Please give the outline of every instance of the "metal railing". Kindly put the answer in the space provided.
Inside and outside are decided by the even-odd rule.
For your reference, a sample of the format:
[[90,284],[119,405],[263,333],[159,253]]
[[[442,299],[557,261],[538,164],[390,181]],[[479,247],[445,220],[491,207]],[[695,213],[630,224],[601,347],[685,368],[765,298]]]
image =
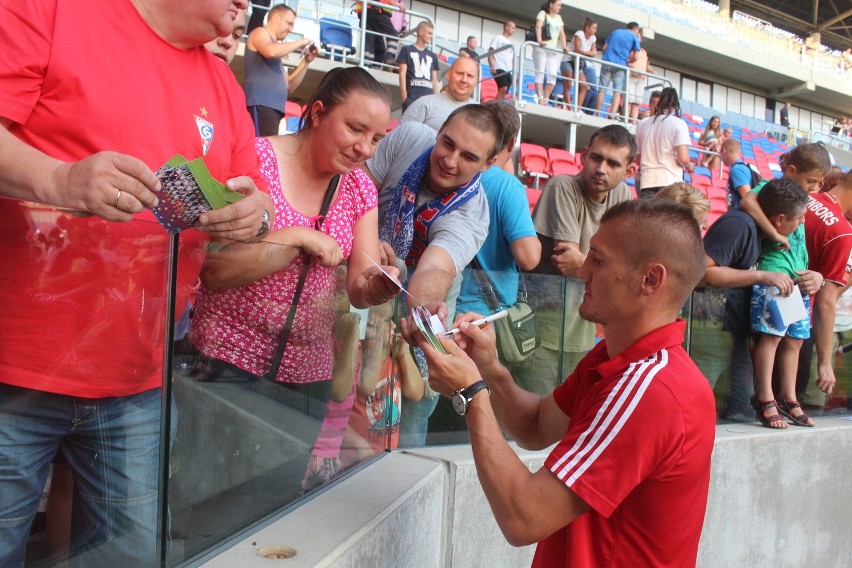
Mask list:
[[[554,77],[556,81],[570,80],[572,82],[570,102],[549,100],[547,104],[553,103],[557,106],[577,113],[589,110],[602,117],[616,119],[626,122],[629,117],[629,105],[633,96],[644,97],[644,91],[660,87],[669,87],[673,86],[670,80],[661,76],[576,53],[572,52],[566,54],[572,59],[573,78],[569,79],[560,74],[556,75],[545,73],[544,82],[549,77]],[[585,85],[589,87],[589,91],[597,91],[600,97],[601,89],[599,79],[604,68],[610,68],[614,71],[622,70],[625,74],[625,84],[623,89],[615,89],[614,85],[605,88],[621,95],[623,104],[622,113],[616,113],[617,109],[611,109],[608,113],[601,109],[587,107],[583,105],[584,101],[578,101],[580,86]],[[516,59],[514,73],[514,98],[519,101],[523,100],[524,71],[529,71],[528,63],[532,62],[531,58],[525,56],[529,53],[531,48],[537,47],[562,56],[567,55],[560,50],[541,46],[535,42],[524,42]],[[634,93],[630,78],[631,74],[643,76],[647,79],[642,93]],[[590,66],[595,66],[598,81],[594,82],[579,80],[579,73],[586,70]],[[536,72],[533,63],[532,74]]]

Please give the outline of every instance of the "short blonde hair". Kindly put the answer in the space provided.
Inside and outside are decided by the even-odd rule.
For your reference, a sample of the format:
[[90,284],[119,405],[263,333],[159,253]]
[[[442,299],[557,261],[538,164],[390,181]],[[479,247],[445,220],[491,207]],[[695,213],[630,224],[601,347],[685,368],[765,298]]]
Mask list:
[[711,207],[711,202],[704,193],[693,186],[685,182],[677,182],[659,190],[654,198],[666,199],[677,202],[689,207],[698,223],[702,224],[708,215]]

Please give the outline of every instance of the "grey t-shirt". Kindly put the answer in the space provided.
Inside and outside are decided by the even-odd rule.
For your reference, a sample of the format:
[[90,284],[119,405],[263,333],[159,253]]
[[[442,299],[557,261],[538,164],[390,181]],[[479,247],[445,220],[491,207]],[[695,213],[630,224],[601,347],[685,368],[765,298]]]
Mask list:
[[[476,254],[487,236],[489,224],[489,209],[485,194],[481,189],[470,199],[452,211],[437,218],[429,227],[428,246],[437,246],[445,250],[452,258],[458,277]],[[426,125],[416,122],[407,122],[398,126],[380,142],[373,158],[367,161],[367,166],[379,185],[379,216],[381,224],[393,189],[409,166],[425,151],[435,144],[437,132]],[[418,194],[416,207],[437,196],[421,185]]]
[[439,130],[448,117],[453,111],[462,106],[475,103],[474,99],[469,99],[461,102],[453,99],[445,92],[429,95],[419,98],[413,103],[407,109],[400,119],[400,123],[413,122],[417,122],[425,124],[435,130]]
[[[542,244],[542,261],[535,271],[540,274],[559,275],[551,261],[555,240],[577,243],[583,255],[588,253],[590,239],[599,228],[602,215],[615,204],[633,199],[630,191],[623,182],[607,193],[604,203],[598,203],[586,197],[581,190],[579,177],[556,175],[545,184],[533,215],[534,226]],[[537,311],[542,344],[548,348],[579,353],[588,350],[594,345],[594,325],[580,318],[577,310],[582,300],[584,285],[583,281],[577,278],[564,279],[551,276],[529,279],[527,283],[530,299]],[[565,298],[564,307],[561,298]]]

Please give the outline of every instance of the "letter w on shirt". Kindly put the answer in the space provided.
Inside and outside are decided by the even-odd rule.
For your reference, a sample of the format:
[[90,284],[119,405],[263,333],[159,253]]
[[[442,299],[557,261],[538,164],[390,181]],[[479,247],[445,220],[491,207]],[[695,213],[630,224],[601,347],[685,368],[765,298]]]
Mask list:
[[431,55],[411,54],[412,65],[414,72],[414,77],[422,79],[430,79],[433,58]]

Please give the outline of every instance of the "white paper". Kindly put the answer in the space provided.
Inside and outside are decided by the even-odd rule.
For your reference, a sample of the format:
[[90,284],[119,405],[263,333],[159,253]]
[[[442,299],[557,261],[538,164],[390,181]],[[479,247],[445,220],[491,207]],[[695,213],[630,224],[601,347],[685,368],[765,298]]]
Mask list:
[[362,252],[374,266],[378,267],[381,272],[386,276],[403,292],[410,297],[414,301],[416,306],[422,306],[422,303],[418,300],[409,292],[405,288],[400,281],[385,270],[382,266],[377,263],[368,255],[362,251]]
[[807,309],[806,309],[802,295],[798,285],[794,285],[793,290],[789,296],[776,295],[775,298],[779,311],[785,326],[788,326],[809,316]]

